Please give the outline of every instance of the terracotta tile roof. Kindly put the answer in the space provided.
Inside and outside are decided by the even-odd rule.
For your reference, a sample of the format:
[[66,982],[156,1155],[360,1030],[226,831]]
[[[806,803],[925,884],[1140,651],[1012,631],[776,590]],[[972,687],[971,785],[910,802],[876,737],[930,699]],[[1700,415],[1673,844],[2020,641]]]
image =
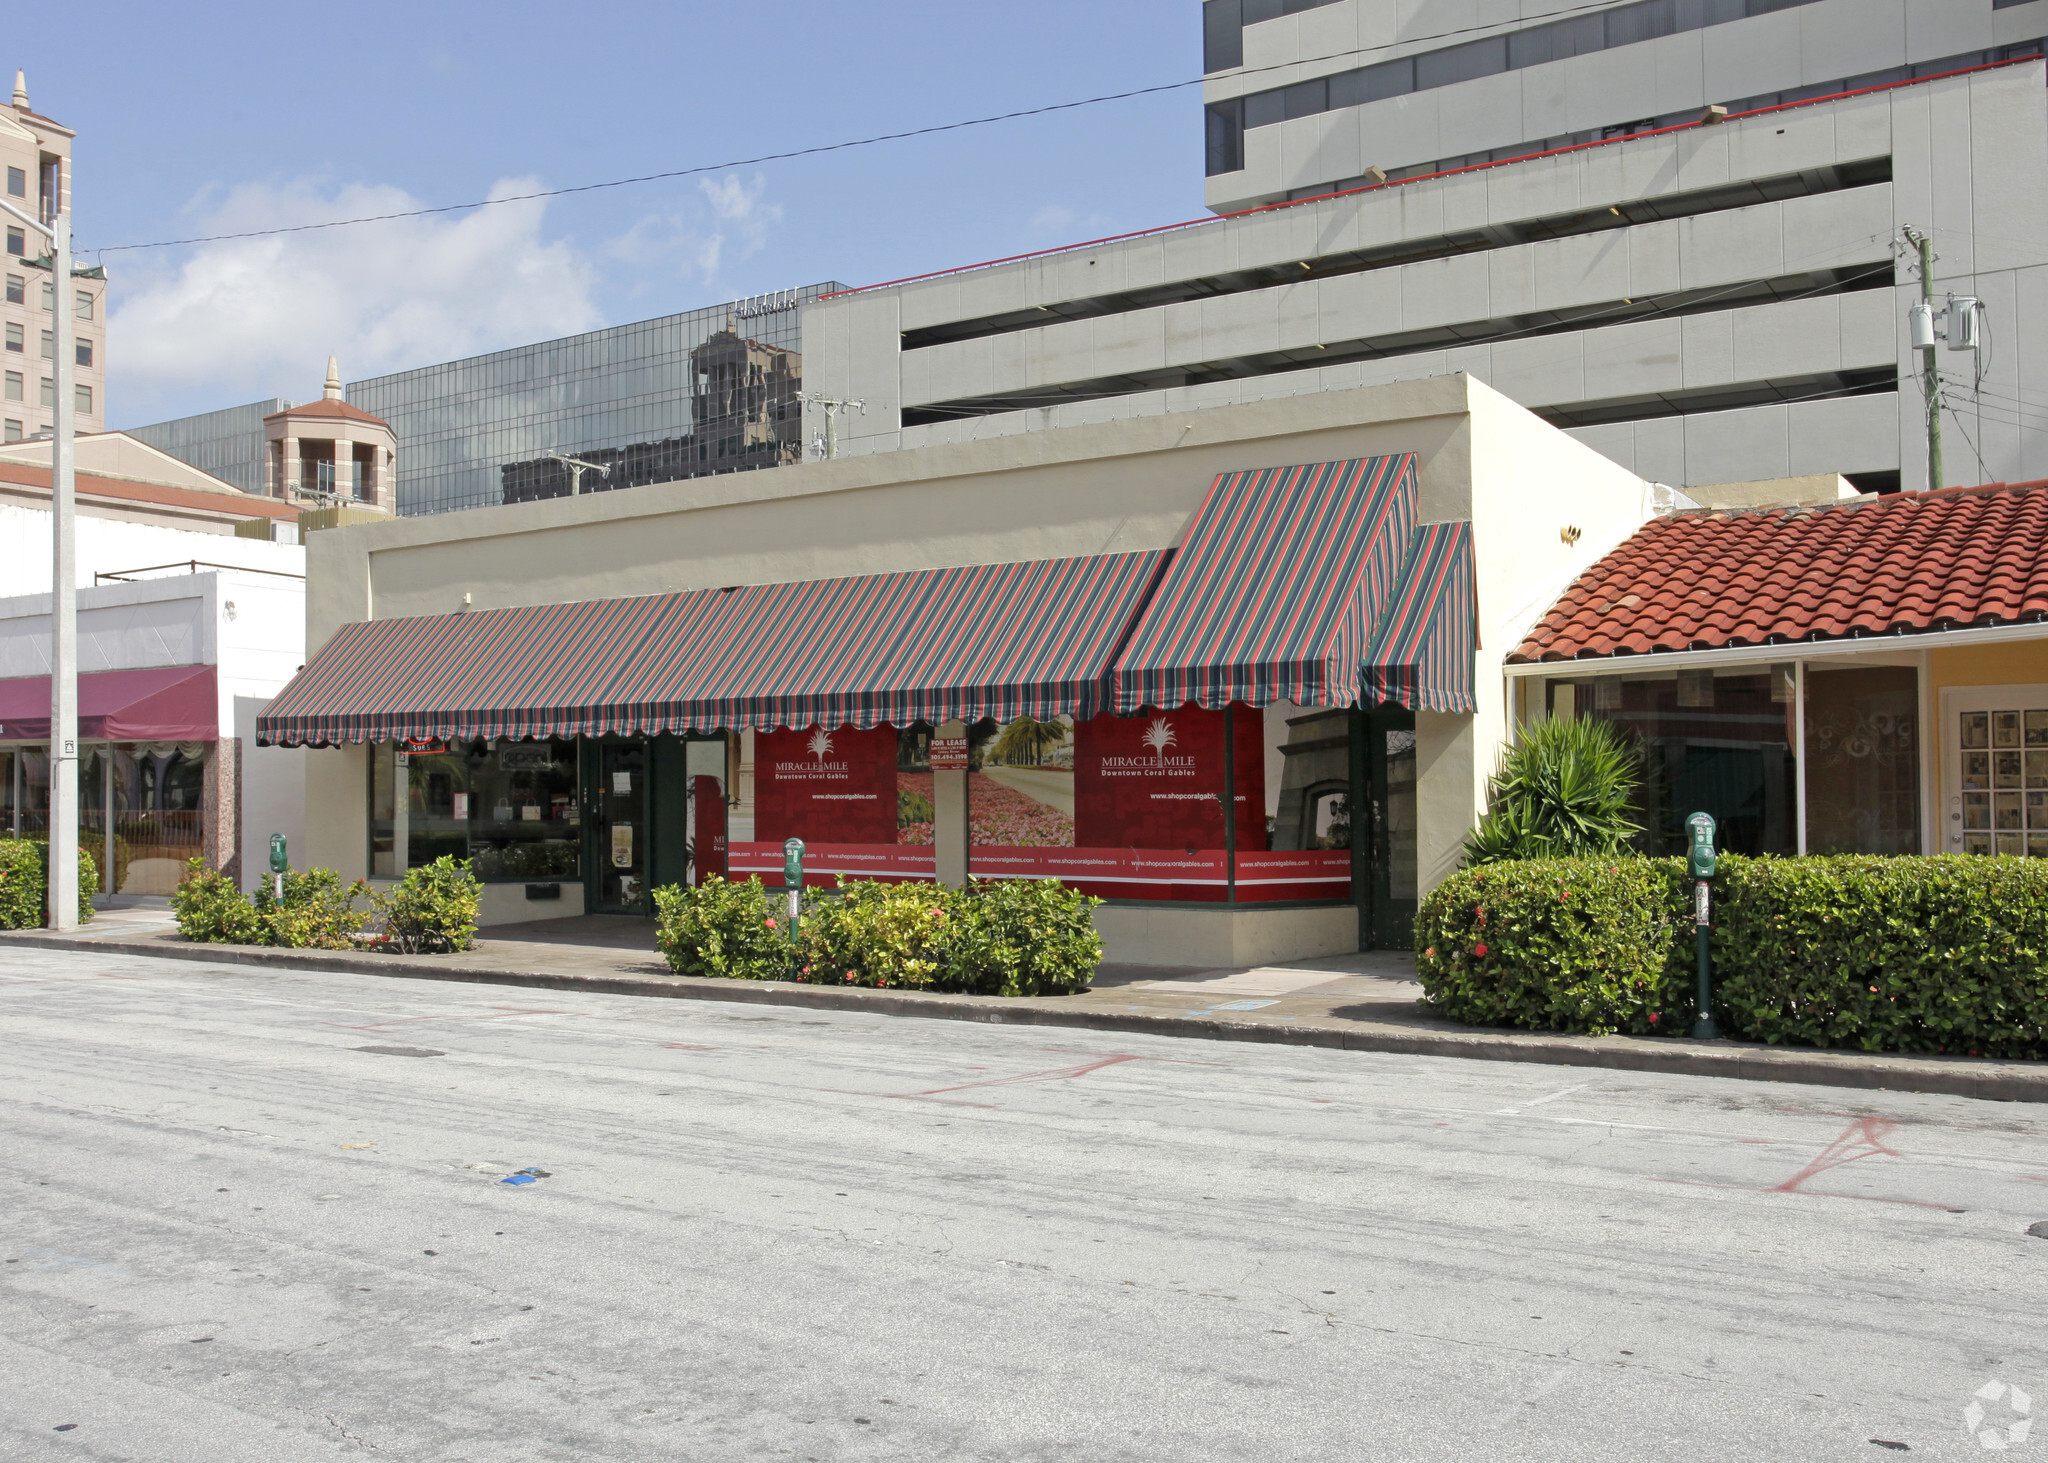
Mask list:
[[[101,477],[91,473],[76,472],[75,491],[83,497],[153,504],[196,511],[230,521],[260,517],[296,520],[300,508],[280,500],[238,493],[220,493]],[[49,490],[51,486],[51,469],[18,463],[0,462],[0,482]]]
[[1819,507],[1683,513],[1651,522],[1581,575],[1508,659],[1518,663],[1781,643],[1957,628],[2048,618],[2048,480],[1886,496]]
[[373,423],[379,426],[389,426],[383,420],[345,401],[321,398],[271,414],[263,419],[267,422],[286,417],[326,417]]

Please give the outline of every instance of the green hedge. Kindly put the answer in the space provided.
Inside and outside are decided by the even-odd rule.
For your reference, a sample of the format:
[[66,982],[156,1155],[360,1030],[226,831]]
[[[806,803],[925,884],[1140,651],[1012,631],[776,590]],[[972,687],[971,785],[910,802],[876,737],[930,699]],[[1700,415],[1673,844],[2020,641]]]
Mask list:
[[[1778,1044],[2026,1058],[2048,1057],[2048,860],[1952,856],[1765,858],[1721,857],[1714,901],[1715,1020],[1727,1036]],[[1442,1015],[1475,1024],[1585,1033],[1688,1034],[1694,1017],[1694,933],[1684,861],[1628,858],[1497,863],[1455,874],[1425,897],[1417,921],[1418,968],[1427,1002]]]
[[270,876],[263,877],[253,900],[244,896],[233,877],[206,869],[201,859],[188,860],[186,877],[169,898],[179,934],[189,941],[319,949],[351,949],[369,915],[355,906],[369,891],[363,880],[344,886],[335,870],[318,868],[284,873],[282,899],[276,897]]
[[786,903],[754,878],[737,883],[714,878],[695,888],[671,886],[656,889],[657,943],[675,972],[687,975],[1019,996],[1063,994],[1087,989],[1102,953],[1089,913],[1097,902],[1051,881],[983,881],[961,891],[930,884],[843,880],[836,892],[807,891],[803,899],[799,937],[793,945],[785,927]]
[[[42,839],[9,837],[0,839],[0,929],[40,928],[46,923],[48,878],[47,845]],[[99,888],[98,864],[88,849],[79,849],[79,887],[77,920],[90,923],[95,913],[91,901]]]
[[1416,919],[1417,965],[1426,1000],[1440,1014],[1472,1024],[1584,1033],[1683,1034],[1692,1024],[1691,961],[1677,957],[1691,949],[1680,859],[1617,858],[1499,861],[1453,875],[1424,897]]

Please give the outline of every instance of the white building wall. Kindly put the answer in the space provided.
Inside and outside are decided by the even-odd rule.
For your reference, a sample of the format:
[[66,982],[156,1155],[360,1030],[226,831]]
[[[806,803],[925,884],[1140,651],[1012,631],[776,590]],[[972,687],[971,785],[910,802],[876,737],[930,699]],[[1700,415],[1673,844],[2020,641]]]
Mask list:
[[[80,514],[75,520],[77,584],[82,589],[95,585],[95,575],[191,561],[304,575],[305,557],[301,546]],[[51,581],[51,515],[47,509],[0,503],[0,586],[12,595],[49,592]]]
[[[242,865],[245,886],[252,888],[267,866],[269,834],[284,831],[297,851],[304,847],[304,750],[256,747],[254,717],[304,664],[305,587],[301,580],[228,570],[80,587],[78,594],[79,666],[81,673],[185,665],[216,665],[216,724],[224,737],[240,738]],[[48,675],[50,670],[50,594],[42,593],[0,599],[0,678]],[[282,547],[251,541],[255,548]]]

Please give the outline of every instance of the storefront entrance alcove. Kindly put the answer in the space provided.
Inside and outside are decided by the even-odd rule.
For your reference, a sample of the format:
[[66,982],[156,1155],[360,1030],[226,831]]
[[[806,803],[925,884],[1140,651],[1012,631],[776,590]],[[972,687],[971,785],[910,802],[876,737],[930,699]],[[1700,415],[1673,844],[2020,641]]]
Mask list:
[[720,733],[584,740],[581,753],[586,907],[594,912],[652,914],[651,889],[672,884],[701,884],[707,876],[726,874],[729,738]]

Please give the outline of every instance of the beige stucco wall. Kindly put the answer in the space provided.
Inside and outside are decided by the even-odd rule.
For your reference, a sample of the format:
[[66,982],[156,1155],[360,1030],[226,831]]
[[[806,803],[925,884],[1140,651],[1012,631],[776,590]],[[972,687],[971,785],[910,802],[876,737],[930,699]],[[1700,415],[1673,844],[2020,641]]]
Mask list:
[[467,592],[474,608],[584,600],[700,588],[1146,549],[1172,545],[1218,472],[1411,450],[1420,454],[1423,502],[1464,500],[1470,458],[1463,431],[1469,380],[1451,377],[1066,429],[324,531],[309,537],[308,650],[311,655],[342,622],[458,611]]
[[1506,658],[1572,581],[1651,517],[1650,488],[1644,481],[1475,380],[1471,384],[1471,469],[1455,485],[1444,477],[1423,491],[1422,516],[1427,522],[1469,518],[1474,524],[1479,630],[1474,716],[1464,717],[1418,713],[1418,874],[1424,892],[1456,869],[1466,831],[1484,809],[1487,784],[1510,733],[1509,701],[1501,668]]

